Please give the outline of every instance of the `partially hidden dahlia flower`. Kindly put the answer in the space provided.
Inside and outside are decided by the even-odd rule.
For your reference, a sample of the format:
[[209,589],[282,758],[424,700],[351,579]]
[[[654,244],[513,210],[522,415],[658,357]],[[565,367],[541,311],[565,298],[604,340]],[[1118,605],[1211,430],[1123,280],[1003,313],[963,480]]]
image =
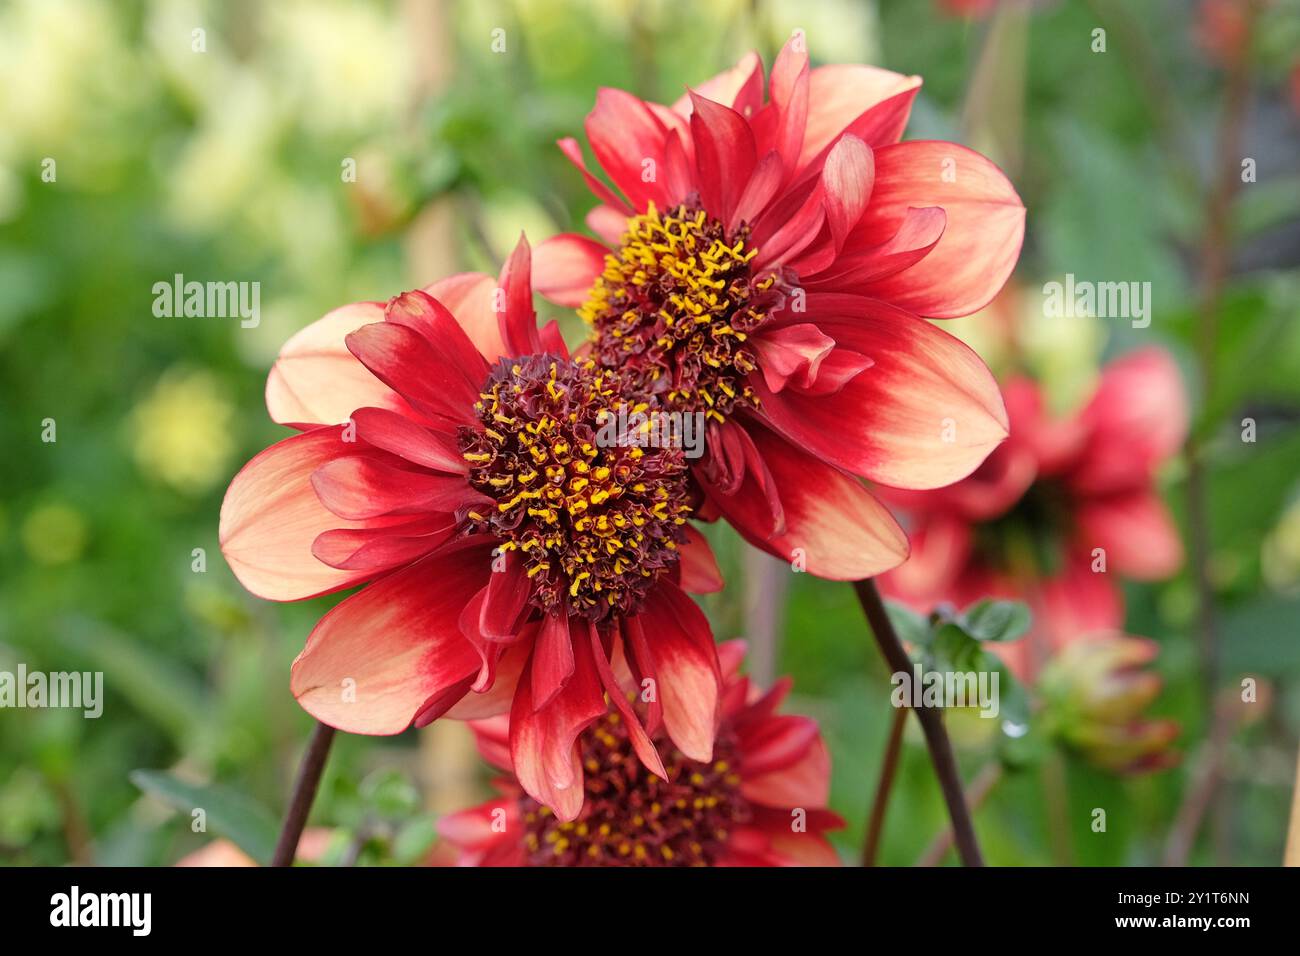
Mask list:
[[864,66],[811,66],[796,34],[775,61],[765,97],[763,68],[755,54],[666,107],[615,89],[601,89],[585,129],[596,158],[617,192],[588,171],[574,139],[559,143],[601,202],[587,221],[604,242],[566,233],[538,246],[536,285],[543,296],[578,309],[592,331],[585,352],[672,411],[706,416],[707,452],[691,469],[708,499],[707,512],[724,516],[751,542],[786,559],[802,548],[806,570],[831,579],[860,579],[898,565],[907,553],[907,539],[889,513],[853,476],[912,490],[943,486],[968,475],[1006,435],[1006,413],[992,374],[966,345],[918,316],[944,318],[973,313],[996,295],[1015,265],[1023,239],[1024,209],[1012,185],[988,159],[953,142],[899,142],[921,79]]
[[[510,710],[512,763],[523,789],[567,820],[578,814],[583,794],[579,734],[608,711],[607,690],[635,751],[654,773],[667,776],[648,734],[661,727],[679,751],[696,761],[711,760],[720,680],[716,650],[706,618],[682,589],[715,590],[722,583],[706,542],[687,526],[686,468],[681,450],[599,446],[594,437],[600,415],[620,405],[608,371],[571,361],[553,323],[539,332],[531,300],[529,247],[522,240],[498,279],[466,273],[390,300],[345,305],[302,331],[286,344],[269,377],[266,400],[273,420],[302,430],[256,455],[232,481],[221,509],[220,542],[229,564],[246,588],[265,599],[298,600],[366,583],[320,619],[292,668],[291,689],[303,707],[326,724],[356,733],[391,734],[445,715],[472,719]],[[656,688],[644,725],[614,686],[612,659],[625,659],[638,679]]]
[[1045,667],[1039,686],[1049,724],[1048,731],[1101,768],[1120,773],[1133,773],[1163,769],[1176,764],[1178,757],[1170,748],[1180,733],[1179,725],[1171,720],[1146,717],[1145,712],[1159,694],[1163,683],[1157,674],[1144,668],[1153,661],[1159,649],[1153,641],[1114,632],[1067,646]]
[[921,493],[889,492],[890,501],[908,514],[912,553],[907,563],[880,578],[883,593],[927,613],[943,601],[962,607],[990,594],[1027,600],[1035,615],[1029,635],[1003,648],[1008,664],[1022,677],[1031,678],[1047,658],[1071,642],[1120,630],[1123,622],[1123,600],[1116,576],[1149,581],[1171,576],[1183,561],[1180,537],[1154,483],[1155,471],[1182,446],[1189,419],[1180,373],[1166,352],[1146,347],[1119,358],[1103,369],[1097,388],[1081,410],[1059,419],[1047,413],[1038,384],[1020,377],[1003,386],[1012,425],[1010,436],[972,476],[947,488]]
[[480,752],[490,763],[512,775],[497,781],[500,797],[441,819],[438,830],[458,851],[461,866],[724,866],[838,865],[839,859],[823,834],[844,824],[826,807],[830,774],[829,755],[812,718],[776,713],[792,684],[785,678],[764,695],[738,672],[744,650],[743,641],[729,641],[718,647],[725,679],[715,751],[710,761],[693,760],[657,734],[668,779],[652,776],[637,758],[623,714],[612,713],[586,730],[579,739],[586,768],[586,800],[577,819],[561,820],[521,789],[512,770],[507,716],[472,722]]

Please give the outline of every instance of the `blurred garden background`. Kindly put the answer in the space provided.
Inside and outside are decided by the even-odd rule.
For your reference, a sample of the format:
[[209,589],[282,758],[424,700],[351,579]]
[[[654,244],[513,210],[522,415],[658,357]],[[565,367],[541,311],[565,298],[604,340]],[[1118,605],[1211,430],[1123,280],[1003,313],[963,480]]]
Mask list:
[[[0,670],[104,672],[103,717],[67,710],[0,710],[0,863],[171,864],[223,836],[265,857],[311,722],[289,695],[288,669],[316,619],[338,596],[279,607],[244,593],[217,549],[217,515],[227,481],[250,455],[287,433],[267,420],[261,390],[278,348],[297,330],[344,302],[385,298],[465,268],[493,272],[522,229],[534,240],[582,226],[590,195],[553,142],[580,132],[599,85],[620,86],[666,103],[755,48],[768,65],[792,29],[803,29],[814,63],[863,62],[925,77],[907,137],[955,139],[985,152],[1006,169],[1028,208],[1026,245],[1009,291],[984,314],[949,323],[996,368],[1035,372],[1060,410],[1080,401],[1106,359],[1142,345],[1168,348],[1184,373],[1205,486],[1205,587],[1212,591],[1217,678],[1209,682],[1193,566],[1165,582],[1126,586],[1128,632],[1155,639],[1164,687],[1153,711],[1180,723],[1176,765],[1158,773],[1117,777],[1062,751],[1007,765],[975,816],[991,864],[1280,863],[1300,736],[1300,4],[1261,2],[1254,23],[1239,0],[1062,0],[1058,2],[790,0],[575,0],[344,2],[0,0]],[[833,750],[832,806],[849,824],[832,839],[855,862],[891,719],[888,676],[849,588],[799,574],[744,547],[728,528],[712,529],[729,587],[705,601],[718,638],[747,635],[756,677],[794,676],[792,710],[819,718]],[[325,863],[437,861],[436,816],[480,801],[490,776],[463,726],[445,722],[396,738],[339,738],[314,815]],[[879,860],[913,864],[947,822],[915,722],[910,722]],[[1044,317],[1042,285],[1065,275],[1152,283],[1152,323]],[[260,282],[261,319],[156,317],[153,285],[186,280]],[[948,717],[966,780],[1005,756],[995,723],[958,713]],[[1189,461],[1182,455],[1161,473],[1161,486],[1187,532]],[[1249,179],[1220,190],[1225,138],[1253,161]],[[1244,676],[1258,681],[1257,704],[1235,708]],[[193,832],[192,806],[207,808],[206,832]],[[1106,833],[1091,828],[1094,807],[1107,808]]]

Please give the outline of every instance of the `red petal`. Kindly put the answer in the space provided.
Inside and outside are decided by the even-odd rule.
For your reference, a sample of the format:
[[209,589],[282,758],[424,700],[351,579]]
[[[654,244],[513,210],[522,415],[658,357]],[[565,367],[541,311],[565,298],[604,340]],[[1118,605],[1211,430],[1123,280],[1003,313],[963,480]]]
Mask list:
[[1091,561],[1093,548],[1102,548],[1106,551],[1107,571],[1142,580],[1156,580],[1172,576],[1182,564],[1183,554],[1181,540],[1168,509],[1155,492],[1146,489],[1087,499],[1079,505],[1074,518],[1078,522],[1077,543],[1081,558]]
[[690,759],[705,763],[711,759],[721,678],[717,655],[708,621],[690,598],[674,585],[663,581],[648,599],[640,618],[646,629],[647,645],[657,677],[656,695],[661,702],[665,729],[677,748]]
[[347,347],[375,376],[400,394],[421,414],[449,423],[474,423],[472,406],[478,394],[468,390],[462,373],[444,361],[432,345],[419,333],[404,325],[393,322],[381,322],[365,326],[346,337]]
[[706,209],[724,222],[730,221],[748,184],[757,162],[753,135],[747,122],[736,112],[692,93],[694,110],[691,117],[691,129],[696,151],[696,163],[702,200]]
[[453,513],[460,508],[489,499],[473,489],[462,476],[447,476],[418,471],[403,470],[370,457],[355,455],[333,460],[316,469],[311,478],[311,484],[322,504],[339,517],[354,520],[363,520],[388,515],[405,515],[433,512]]
[[534,710],[544,707],[560,693],[574,672],[575,663],[569,617],[567,613],[550,613],[545,615],[538,633],[532,659],[531,676]]
[[511,760],[518,782],[530,796],[552,809],[561,821],[574,820],[580,812],[584,798],[583,775],[577,738],[582,731],[607,711],[601,683],[587,642],[577,642],[574,646],[575,670],[563,691],[546,707],[535,711],[529,666],[521,675],[510,717],[510,738]]
[[444,305],[453,315],[477,350],[488,363],[494,362],[507,351],[500,336],[496,312],[493,308],[493,298],[498,284],[493,277],[479,273],[462,273],[454,275],[425,287],[423,291]]
[[810,397],[788,389],[777,395],[756,378],[750,378],[761,401],[761,415],[798,446],[832,464],[880,483],[904,488],[929,489],[949,484],[969,475],[1008,434],[1008,420],[996,382],[977,355],[962,342],[925,321],[880,303],[853,296],[807,295],[807,318],[843,347],[872,359],[874,364],[831,396]]
[[[585,121],[587,137],[601,167],[637,210],[643,211],[651,200],[663,207],[670,198],[658,181],[658,171],[664,164],[666,143],[669,131],[648,104],[627,92],[610,88],[601,88],[598,92],[595,106]],[[653,161],[656,174],[651,181],[645,181],[646,160]]]
[[875,180],[870,204],[854,239],[871,244],[881,243],[897,232],[910,207],[938,206],[944,209],[947,227],[933,251],[911,267],[870,284],[865,293],[928,317],[945,318],[969,314],[988,304],[1002,287],[1018,260],[1024,233],[1024,207],[1010,182],[996,166],[980,154],[953,143],[910,141],[875,149]]
[[594,241],[574,234],[562,234],[541,242],[533,253],[532,270],[535,290],[544,297],[560,305],[575,308],[583,304],[593,284],[604,268],[604,261],[609,249]]
[[500,287],[504,292],[504,311],[497,316],[502,339],[510,355],[526,355],[541,352],[536,316],[532,300],[530,249],[526,239],[522,234],[515,249],[503,268],[500,277]]
[[286,342],[270,372],[266,387],[266,403],[271,418],[278,423],[302,428],[346,422],[354,408],[369,405],[404,409],[406,403],[358,361],[347,349],[344,337],[363,326],[383,319],[383,305],[373,302],[361,302],[336,309],[300,331]]
[[650,771],[665,780],[668,778],[658,753],[616,678],[595,625],[588,623],[588,629],[592,656],[610,700],[619,711],[639,759]]
[[296,600],[338,590],[368,579],[375,573],[370,569],[342,570],[324,564],[313,556],[312,547],[318,535],[331,529],[376,527],[384,522],[347,522],[324,507],[311,486],[311,473],[339,457],[358,454],[357,444],[341,441],[342,427],[331,425],[285,439],[259,453],[233,479],[221,506],[219,537],[222,551],[239,581],[252,593],[271,600]]
[[686,591],[696,594],[715,593],[723,589],[723,578],[715,557],[707,539],[695,527],[688,525],[685,529],[687,540],[686,544],[679,546],[678,550],[680,557],[680,586]]
[[394,734],[406,728],[429,700],[478,671],[480,658],[455,624],[465,596],[480,587],[486,563],[470,559],[464,548],[433,556],[381,580],[343,601],[321,619],[292,667],[291,688],[300,705],[319,720],[344,731],[367,734]]
[[456,448],[453,434],[432,430],[398,413],[381,408],[368,407],[356,409],[350,416],[356,427],[357,437],[368,444],[419,465],[449,474],[466,474],[469,466]]
[[835,580],[857,580],[876,575],[905,561],[908,551],[907,538],[886,508],[855,479],[817,460],[765,429],[754,426],[750,435],[772,478],[783,509],[785,525],[782,533],[765,532],[752,518],[763,513],[748,482],[739,495],[713,497],[719,509],[748,541],[787,561],[795,561],[810,574]]

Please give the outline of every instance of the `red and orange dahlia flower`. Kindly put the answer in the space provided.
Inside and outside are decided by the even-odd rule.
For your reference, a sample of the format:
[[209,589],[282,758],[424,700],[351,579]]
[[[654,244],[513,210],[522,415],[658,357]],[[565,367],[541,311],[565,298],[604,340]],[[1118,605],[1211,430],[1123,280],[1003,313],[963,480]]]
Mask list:
[[624,657],[640,681],[652,681],[656,691],[647,715],[690,760],[711,759],[720,683],[715,645],[706,618],[682,589],[712,590],[721,582],[704,538],[687,528],[686,467],[680,449],[602,448],[594,437],[600,415],[620,405],[609,371],[571,360],[553,324],[539,333],[533,309],[528,245],[522,240],[499,278],[463,274],[382,303],[365,301],[332,312],[288,341],[270,375],[266,397],[272,419],[302,430],[258,454],[231,482],[221,512],[220,545],[236,576],[253,593],[272,600],[298,600],[366,583],[320,619],[292,668],[292,691],[304,708],[325,723],[349,732],[389,735],[447,714],[468,719],[510,710],[512,764],[524,790],[567,820],[577,815],[584,794],[577,736],[607,712],[607,690],[637,754],[660,777],[667,773],[638,717],[615,687],[610,660]]
[[613,713],[581,734],[580,743],[586,768],[586,800],[577,819],[561,821],[521,789],[512,764],[507,717],[472,722],[480,751],[489,762],[514,776],[497,781],[501,797],[441,819],[438,831],[460,851],[460,865],[481,866],[629,865],[636,866],[742,865],[747,866],[838,865],[839,859],[823,834],[844,825],[838,816],[825,808],[829,787],[830,759],[815,722],[809,718],[775,713],[792,685],[787,677],[763,695],[737,672],[745,649],[742,641],[731,641],[719,646],[725,682],[715,752],[711,761],[694,760],[657,735],[668,777],[664,780],[648,773],[637,756],[623,715]]
[[1122,629],[1124,600],[1113,575],[1149,581],[1171,576],[1183,561],[1180,537],[1153,481],[1156,469],[1181,448],[1189,420],[1181,377],[1168,353],[1153,347],[1126,354],[1103,370],[1097,389],[1079,413],[1057,420],[1047,414],[1038,385],[1027,379],[1015,379],[1003,388],[1011,418],[1011,435],[972,476],[949,487],[924,493],[890,492],[890,500],[909,514],[912,555],[906,563],[880,579],[883,592],[926,613],[943,601],[962,606],[989,595],[1027,599],[1035,614],[1030,635],[1004,648],[1008,662],[1023,678],[1033,675],[1049,655],[1077,639]]
[[1024,209],[1013,187],[991,161],[953,142],[899,142],[921,79],[864,66],[811,67],[798,33],[778,55],[764,98],[764,73],[755,54],[666,107],[615,89],[601,89],[585,128],[595,156],[621,195],[586,170],[576,141],[560,142],[601,202],[587,221],[608,245],[577,235],[559,235],[538,247],[538,290],[555,301],[577,308],[591,327],[590,356],[672,411],[702,414],[709,422],[706,455],[692,470],[714,511],[728,518],[748,540],[788,560],[800,548],[808,571],[834,579],[861,579],[895,566],[907,556],[907,540],[888,511],[851,476],[914,490],[943,486],[968,475],[1006,435],[1006,414],[993,376],[969,347],[917,316],[943,318],[973,313],[997,294],[1016,262],[1023,237]]

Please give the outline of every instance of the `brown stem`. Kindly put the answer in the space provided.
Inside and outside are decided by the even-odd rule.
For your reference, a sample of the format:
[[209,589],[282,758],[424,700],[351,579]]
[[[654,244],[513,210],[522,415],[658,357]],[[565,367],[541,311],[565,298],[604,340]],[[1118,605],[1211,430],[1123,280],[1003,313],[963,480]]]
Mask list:
[[299,768],[292,795],[271,863],[274,868],[292,866],[300,839],[319,785],[324,767],[335,732],[333,728],[318,721]]
[[[913,708],[922,727],[932,763],[948,809],[960,858],[965,866],[984,866],[983,861],[963,793],[961,781],[951,745],[939,709],[920,706]],[[877,643],[889,667],[896,673],[911,673],[912,664],[890,621],[873,580],[863,579],[852,583]]]
[[1293,791],[1290,817],[1287,840],[1285,845],[1283,865],[1289,867],[1300,867],[1300,757],[1298,759],[1295,785]]
[[885,816],[897,769],[908,711],[906,707],[898,707],[895,711],[885,752],[882,761],[880,775],[870,811],[862,855],[862,866],[867,867],[875,866]]
[[[979,809],[1002,776],[1002,765],[995,761],[984,766],[977,774],[966,791],[966,799],[972,811]],[[947,828],[935,838],[918,860],[916,865],[922,867],[938,866],[953,845],[953,832],[951,828]]]

